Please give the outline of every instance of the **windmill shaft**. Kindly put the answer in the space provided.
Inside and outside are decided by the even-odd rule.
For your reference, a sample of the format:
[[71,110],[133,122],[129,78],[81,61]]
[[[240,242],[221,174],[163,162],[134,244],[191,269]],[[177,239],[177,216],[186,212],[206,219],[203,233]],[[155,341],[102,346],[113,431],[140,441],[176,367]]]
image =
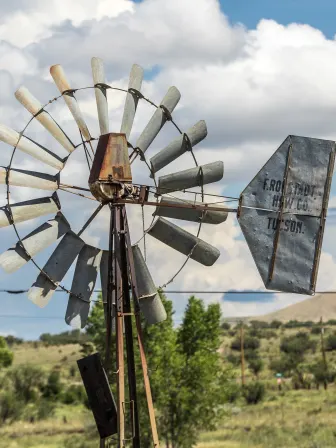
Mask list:
[[133,341],[132,318],[129,285],[129,272],[127,260],[127,254],[125,233],[125,223],[123,218],[125,213],[125,206],[117,207],[117,213],[120,213],[121,228],[122,232],[120,234],[120,256],[122,277],[123,289],[123,303],[124,319],[126,344],[127,360],[128,384],[129,390],[129,401],[132,429],[132,444],[133,448],[140,448],[140,434],[138,410],[136,380],[135,365]]
[[[195,204],[191,202],[184,202],[180,204],[175,203],[173,204],[169,202],[162,201],[159,203],[155,201],[145,201],[140,203],[145,205],[165,207],[193,209],[203,211],[214,211],[237,212],[237,208],[228,208],[221,206],[213,206],[206,204]],[[113,202],[116,204],[138,204],[141,202],[137,201],[128,199],[115,199]]]

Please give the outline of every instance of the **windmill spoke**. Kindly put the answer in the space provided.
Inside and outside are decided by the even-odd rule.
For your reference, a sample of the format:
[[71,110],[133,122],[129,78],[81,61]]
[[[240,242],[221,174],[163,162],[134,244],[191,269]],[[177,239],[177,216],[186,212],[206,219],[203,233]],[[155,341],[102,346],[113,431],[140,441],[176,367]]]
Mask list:
[[92,196],[87,196],[83,194],[74,192],[69,190],[65,188],[59,187],[59,190],[72,194],[88,199],[95,201],[98,201]]

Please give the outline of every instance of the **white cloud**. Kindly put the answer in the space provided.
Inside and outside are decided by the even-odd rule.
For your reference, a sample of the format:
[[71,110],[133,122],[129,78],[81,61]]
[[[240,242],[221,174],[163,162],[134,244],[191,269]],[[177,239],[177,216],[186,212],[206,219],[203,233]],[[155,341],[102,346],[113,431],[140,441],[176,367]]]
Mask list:
[[[18,83],[26,83],[42,102],[58,94],[48,74],[48,65],[62,63],[75,88],[91,84],[90,57],[98,56],[104,57],[108,82],[125,88],[131,64],[136,62],[148,69],[159,68],[153,79],[146,79],[142,91],[158,104],[170,85],[176,85],[183,94],[174,116],[183,130],[203,118],[208,126],[208,139],[195,148],[195,153],[201,163],[223,159],[225,166],[224,180],[218,185],[207,186],[205,191],[216,193],[234,191],[236,196],[289,134],[326,138],[334,138],[334,118],[336,114],[336,42],[325,38],[321,32],[306,25],[292,24],[284,27],[271,20],[262,20],[254,31],[231,26],[215,0],[147,0],[138,5],[126,0],[75,1],[34,0],[27,3],[22,1],[16,10],[7,11],[0,25],[0,80],[2,84],[0,112],[1,121],[18,128],[23,127],[27,115],[11,96]],[[221,250],[220,259],[212,268],[205,268],[191,260],[174,283],[174,289],[262,289],[263,285],[234,216],[230,216],[226,223],[216,226],[203,226],[201,237]],[[158,285],[166,282],[185,258],[147,236],[149,264]],[[336,288],[334,281],[336,246],[332,243],[333,237],[327,221],[326,242],[322,256],[318,288]],[[75,151],[61,177],[63,182],[85,184],[87,172],[82,152]],[[235,313],[250,314],[267,307],[267,312],[297,299],[288,295],[277,298],[273,303],[241,305],[232,302],[224,304],[225,314]],[[102,212],[87,232],[88,242],[106,245],[107,239],[108,213]],[[62,194],[62,199],[65,211],[71,215],[71,222],[79,227],[87,213],[82,213],[85,201]],[[94,120],[96,109],[93,90],[77,94],[92,133],[99,128]],[[122,112],[123,96],[109,91],[112,130],[118,131]],[[73,132],[69,113],[61,101],[53,105],[53,114],[69,133]],[[141,103],[132,136],[133,142],[154,109]],[[141,209],[131,207],[129,213],[134,240],[139,239],[142,229]],[[149,158],[175,134],[168,123],[147,154]],[[31,132],[50,149],[57,151],[57,145],[38,124]],[[163,173],[191,167],[191,158],[186,155],[164,170]],[[143,164],[134,165],[134,179],[148,181]],[[37,169],[32,160],[22,159],[26,169]],[[146,213],[146,225],[151,221],[151,210]],[[5,160],[5,150],[0,155],[0,161]],[[27,192],[14,198],[27,198]],[[185,223],[181,223],[185,228],[195,229]],[[215,300],[217,295],[206,299]]]

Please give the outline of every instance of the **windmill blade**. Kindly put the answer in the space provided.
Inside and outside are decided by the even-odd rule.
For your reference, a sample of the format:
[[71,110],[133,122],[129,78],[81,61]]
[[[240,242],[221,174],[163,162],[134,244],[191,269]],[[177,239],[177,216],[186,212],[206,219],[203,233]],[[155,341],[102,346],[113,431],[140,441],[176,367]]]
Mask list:
[[[101,135],[108,134],[109,132],[109,125],[108,106],[106,94],[106,91],[96,86],[95,91],[99,123]],[[102,59],[95,57],[91,58],[91,63],[93,79],[95,85],[100,83],[106,84],[104,67]]]
[[180,100],[181,95],[176,87],[171,86],[159,106],[156,110],[145,128],[139,137],[136,143],[136,147],[140,149],[144,153],[148,148],[166,122],[167,118],[164,108],[171,114]]
[[48,131],[70,154],[75,148],[73,144],[63,131],[46,111],[42,110],[42,105],[31,93],[26,87],[22,86],[14,93],[16,98]]
[[[8,184],[12,186],[18,186],[48,190],[54,191],[58,189],[59,183],[59,174],[54,176],[43,173],[11,168],[9,171],[8,180]],[[0,167],[0,184],[7,184],[7,169],[4,167]]]
[[[104,250],[102,254],[100,266],[100,275],[101,281],[102,295],[104,311],[105,320],[106,320],[107,312],[107,297],[108,293],[107,288],[108,290],[108,269],[109,251],[105,250]],[[112,296],[112,331],[115,332],[115,296],[115,292],[113,289]]]
[[138,245],[134,245],[132,248],[135,272],[136,279],[139,298],[139,306],[146,320],[149,325],[156,324],[163,321],[167,318],[166,312],[149,271],[140,249]]
[[44,307],[48,304],[58,285],[61,282],[84,245],[84,243],[76,234],[71,231],[69,231],[63,238],[45,265],[42,271],[38,276],[35,282],[29,290],[28,293],[28,298],[34,303],[40,307]]
[[[126,96],[121,128],[120,132],[125,134],[128,141],[133,124],[134,118],[136,111],[139,99],[137,95],[133,93],[128,92]],[[139,65],[135,64],[132,67],[129,80],[128,89],[134,89],[140,92],[141,87],[143,79],[143,75],[144,71]]]
[[102,251],[99,249],[91,246],[85,245],[81,250],[79,254],[76,266],[67,308],[66,313],[65,320],[67,324],[75,328],[84,328],[89,314],[90,306],[90,300],[95,286],[102,255]]
[[40,198],[18,203],[8,205],[0,209],[0,227],[4,227],[8,226],[12,224],[11,217],[13,218],[15,224],[33,219],[44,215],[57,213],[61,208],[57,193],[56,192],[50,197],[46,197]]
[[148,231],[148,234],[181,253],[187,256],[191,253],[190,258],[206,266],[210,266],[214,264],[220,255],[220,251],[216,248],[181,228],[163,218],[159,218]]
[[224,172],[224,166],[222,161],[219,161],[189,169],[159,177],[158,182],[158,194],[166,193],[183,190],[215,182],[221,180]]
[[[90,141],[91,137],[90,133],[76,99],[73,94],[69,92],[64,94],[63,97],[75,121],[83,136],[86,141]],[[65,74],[63,67],[59,64],[50,67],[50,73],[53,78],[55,83],[61,94],[65,91],[70,91],[72,90],[68,81]]]
[[[199,202],[190,201],[186,201],[178,199],[174,199],[167,196],[162,196],[161,202],[157,207],[152,216],[159,216],[169,218],[182,220],[194,222],[200,222],[210,224],[219,224],[227,220],[228,213],[223,206],[223,211],[211,210],[206,210],[206,204]],[[186,203],[200,206],[204,206],[205,210],[184,208],[183,207]],[[161,205],[161,203],[166,203],[172,205],[176,205],[176,207]]]
[[12,129],[0,123],[0,140],[10,145],[11,146],[16,147],[22,151],[50,166],[59,170],[63,169],[65,161],[58,156],[32,140],[22,135],[21,138],[19,133]]
[[196,145],[204,139],[207,135],[207,129],[206,124],[204,120],[200,120],[184,134],[181,135],[175,139],[167,146],[154,156],[150,160],[151,165],[152,169],[152,174],[160,170],[179,157],[187,151],[192,147]]
[[[70,230],[70,225],[62,214],[63,213],[58,212],[55,218],[46,222],[40,226],[21,240],[23,247],[19,241],[16,245],[0,255],[0,267],[7,273],[13,273],[23,266],[33,257],[56,241]],[[30,256],[29,258],[25,251],[25,249]]]

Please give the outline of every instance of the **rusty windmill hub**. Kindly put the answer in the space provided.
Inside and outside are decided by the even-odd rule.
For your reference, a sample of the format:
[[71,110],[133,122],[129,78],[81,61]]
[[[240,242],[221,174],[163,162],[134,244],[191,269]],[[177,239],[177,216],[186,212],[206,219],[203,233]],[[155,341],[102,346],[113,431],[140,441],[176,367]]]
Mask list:
[[127,143],[126,135],[121,133],[110,133],[99,136],[99,139],[89,178],[89,186],[92,193],[97,200],[101,202],[114,202],[119,199],[134,198],[139,195],[140,188],[132,185],[132,176]]

